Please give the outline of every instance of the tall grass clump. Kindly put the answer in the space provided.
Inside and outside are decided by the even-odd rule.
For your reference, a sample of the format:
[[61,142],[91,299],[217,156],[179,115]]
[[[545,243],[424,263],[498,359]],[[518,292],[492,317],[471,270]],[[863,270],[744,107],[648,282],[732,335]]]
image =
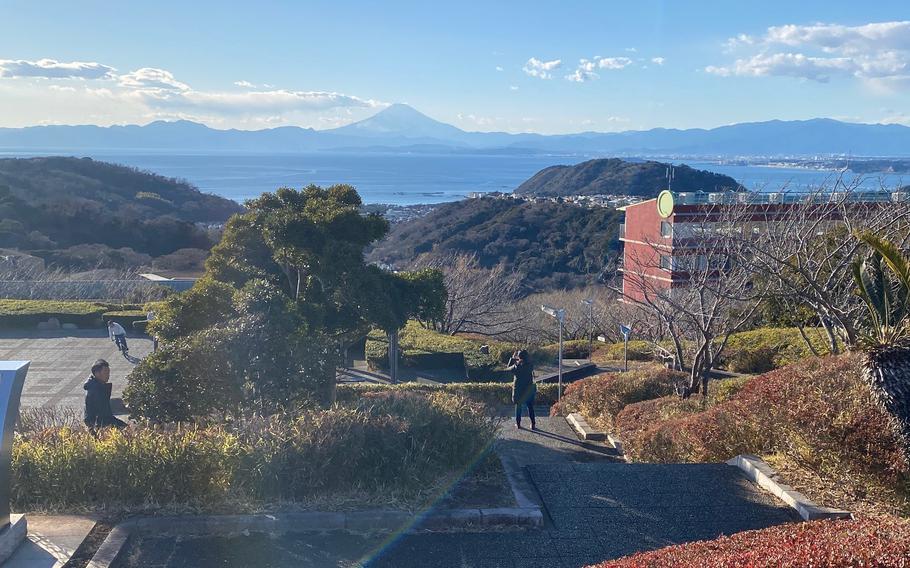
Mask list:
[[194,507],[209,507],[233,501],[261,503],[315,499],[347,493],[413,499],[455,472],[463,471],[489,447],[495,435],[496,423],[483,404],[452,393],[379,392],[366,394],[362,399],[328,409],[307,410],[264,417],[248,417],[220,424],[206,425],[169,424],[165,425],[137,424],[123,431],[107,430],[96,438],[83,429],[54,425],[42,428],[42,422],[29,417],[30,428],[17,435],[13,450],[12,500],[17,509],[105,508],[176,505]]

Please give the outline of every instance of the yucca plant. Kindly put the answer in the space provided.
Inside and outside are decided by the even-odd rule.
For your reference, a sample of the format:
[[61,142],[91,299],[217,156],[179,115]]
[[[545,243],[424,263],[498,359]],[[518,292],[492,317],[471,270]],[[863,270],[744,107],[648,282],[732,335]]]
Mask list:
[[869,317],[859,336],[859,341],[866,350],[864,365],[864,378],[873,390],[881,405],[894,419],[905,450],[905,457],[910,463],[910,260],[894,243],[870,233],[861,233],[856,236],[871,249],[871,254],[855,259],[852,266],[857,295],[863,299],[868,310]]

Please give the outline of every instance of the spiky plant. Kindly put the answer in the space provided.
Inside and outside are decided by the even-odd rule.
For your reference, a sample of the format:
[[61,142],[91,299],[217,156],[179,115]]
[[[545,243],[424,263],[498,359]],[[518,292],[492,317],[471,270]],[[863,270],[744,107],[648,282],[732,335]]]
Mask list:
[[856,236],[871,249],[871,254],[855,259],[852,266],[857,295],[865,302],[869,315],[866,325],[859,337],[859,341],[866,350],[866,358],[864,364],[864,379],[870,385],[882,406],[895,420],[897,429],[904,446],[906,459],[910,462],[910,261],[894,243],[870,233],[861,233]]

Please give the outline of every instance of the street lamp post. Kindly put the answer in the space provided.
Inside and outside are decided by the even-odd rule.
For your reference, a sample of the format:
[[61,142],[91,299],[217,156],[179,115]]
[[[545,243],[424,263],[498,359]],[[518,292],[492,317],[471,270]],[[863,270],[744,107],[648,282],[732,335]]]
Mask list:
[[558,362],[558,401],[561,400],[562,386],[563,348],[563,330],[565,319],[565,309],[558,309],[545,305],[541,306],[542,311],[555,318],[559,324],[559,339]]
[[580,301],[588,307],[589,323],[590,327],[589,336],[589,359],[591,359],[593,352],[594,329],[593,306],[593,299],[587,298]]

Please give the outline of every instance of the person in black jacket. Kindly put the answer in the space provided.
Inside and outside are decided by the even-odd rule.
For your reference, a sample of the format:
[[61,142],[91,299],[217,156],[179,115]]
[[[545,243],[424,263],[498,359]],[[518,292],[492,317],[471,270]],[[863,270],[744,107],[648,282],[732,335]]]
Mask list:
[[536,392],[536,385],[533,379],[533,364],[526,349],[515,352],[509,362],[508,369],[513,372],[514,376],[512,387],[512,400],[515,405],[516,428],[521,429],[522,409],[523,404],[527,406],[532,430],[536,430],[534,407]]
[[127,424],[114,416],[110,404],[112,386],[110,382],[110,371],[109,362],[99,358],[93,365],[91,369],[91,375],[85,383],[83,387],[86,392],[85,403],[84,423],[94,434],[99,428],[108,427],[124,428]]

